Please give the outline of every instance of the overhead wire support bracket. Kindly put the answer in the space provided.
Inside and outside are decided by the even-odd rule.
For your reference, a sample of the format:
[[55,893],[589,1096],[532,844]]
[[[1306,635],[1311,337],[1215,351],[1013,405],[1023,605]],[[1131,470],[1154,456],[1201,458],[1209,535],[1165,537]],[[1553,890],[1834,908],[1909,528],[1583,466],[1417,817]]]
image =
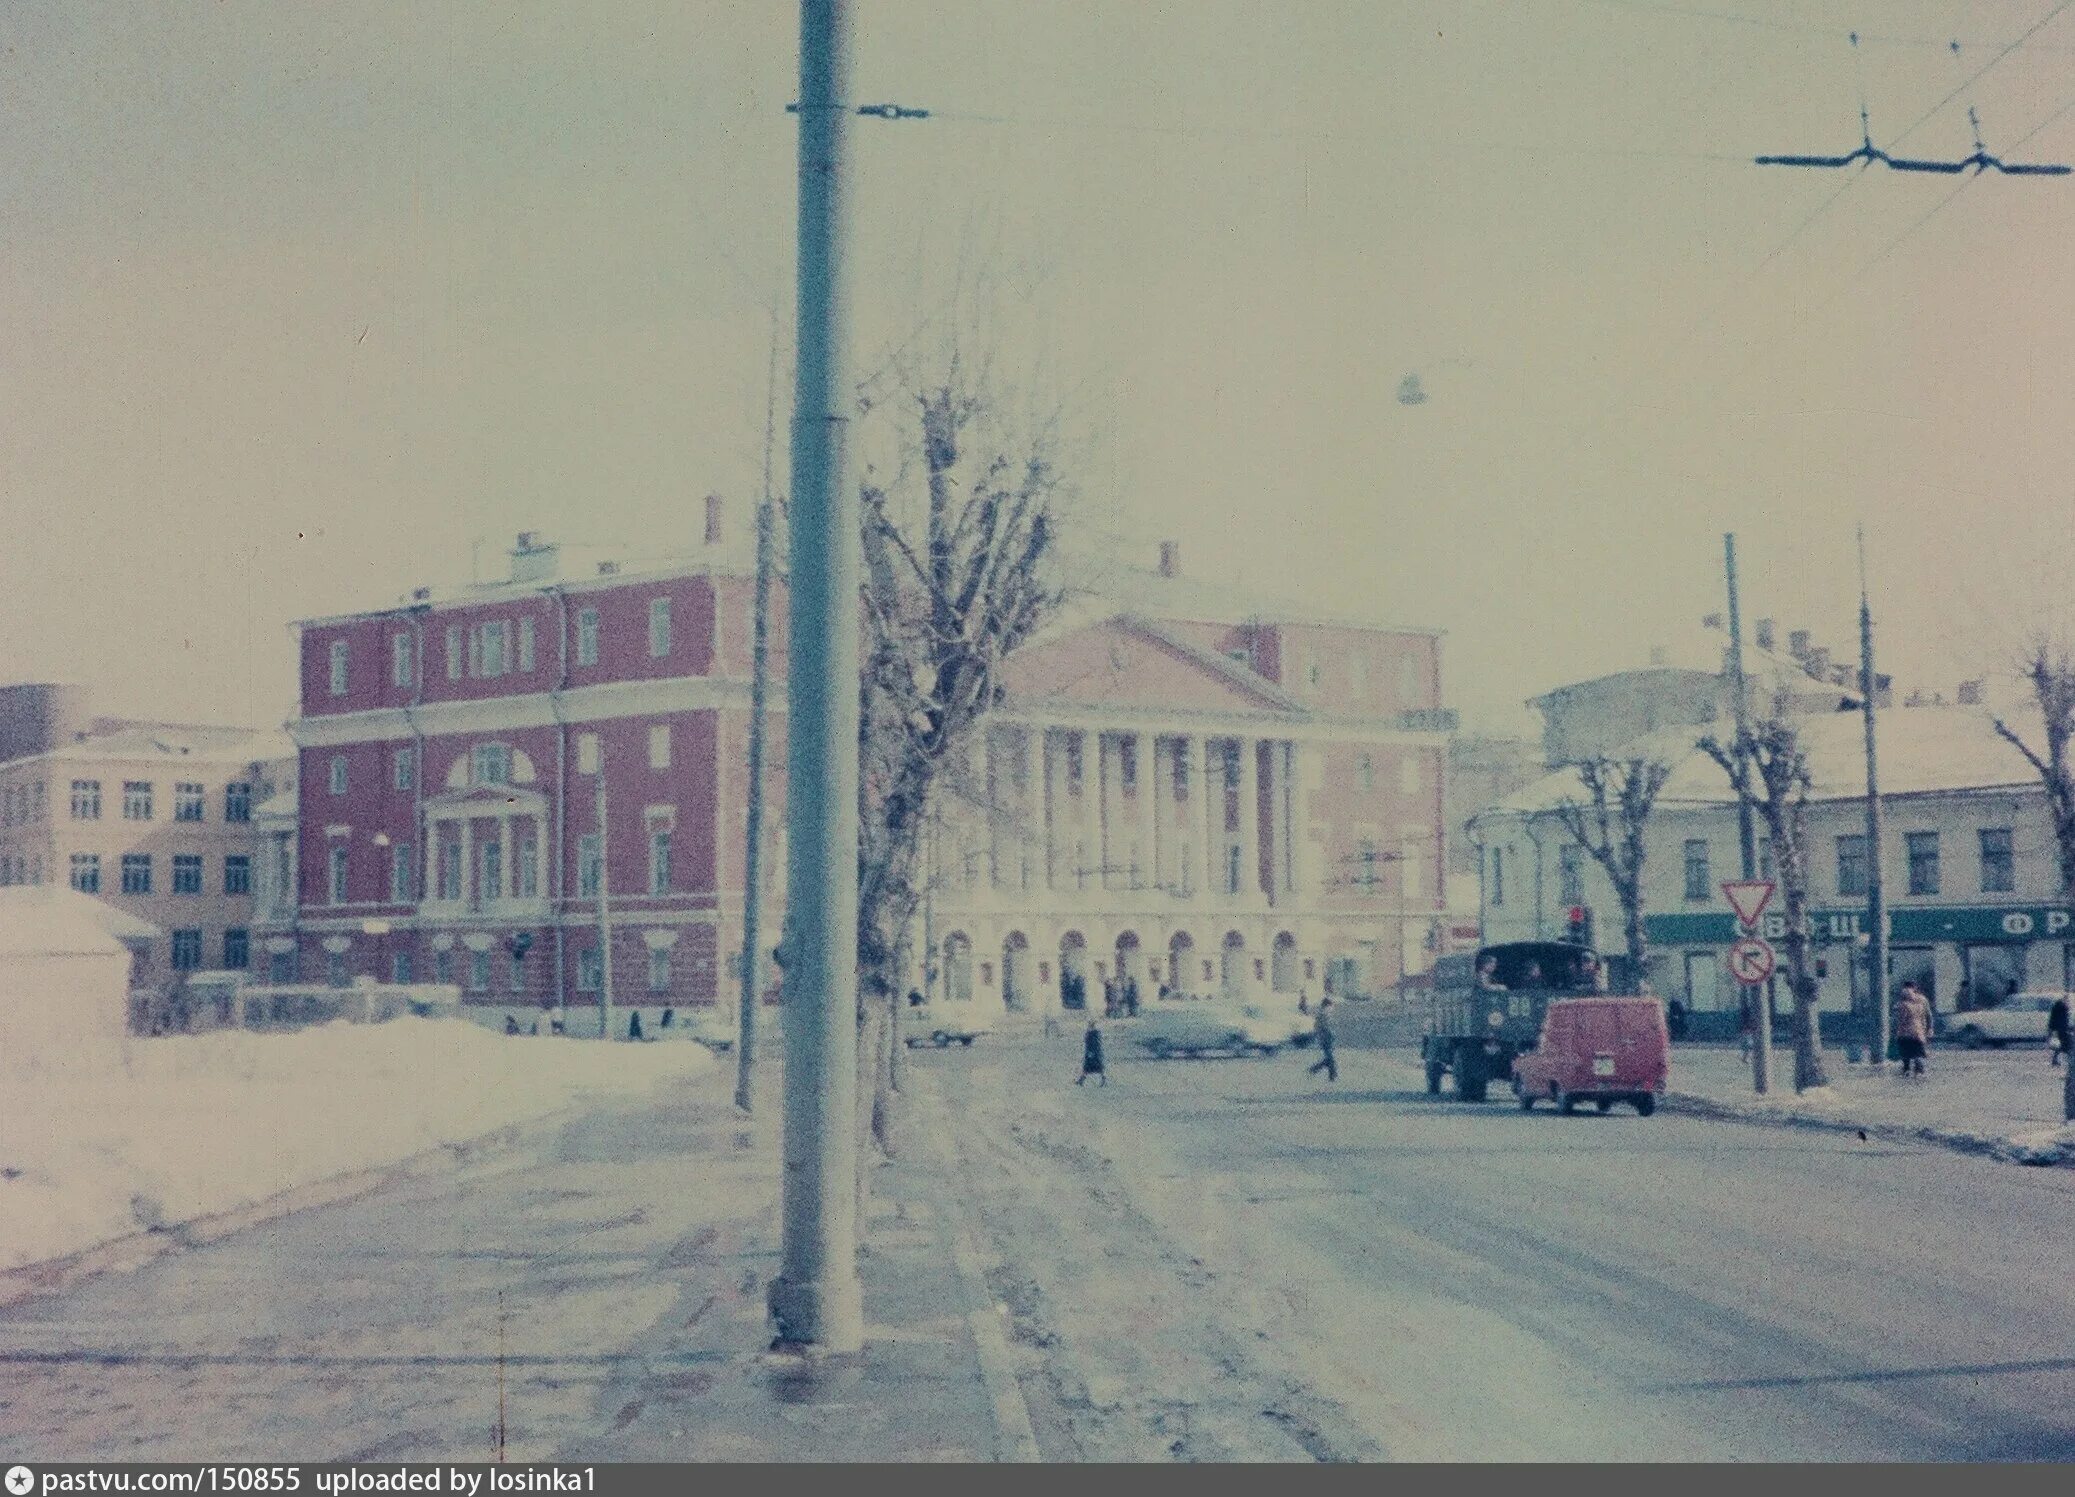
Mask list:
[[[887,120],[926,119],[930,117],[931,111],[925,108],[913,108],[890,103],[856,106],[855,113],[860,116],[881,118]],[[787,105],[787,112],[793,114],[799,113],[799,103],[795,101]]]

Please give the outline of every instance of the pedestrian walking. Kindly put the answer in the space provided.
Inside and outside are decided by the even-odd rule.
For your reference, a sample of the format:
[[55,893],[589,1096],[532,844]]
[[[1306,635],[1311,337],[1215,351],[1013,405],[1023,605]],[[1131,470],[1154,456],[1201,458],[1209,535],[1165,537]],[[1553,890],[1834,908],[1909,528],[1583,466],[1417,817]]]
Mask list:
[[2048,1043],[2051,1067],[2059,1067],[2070,1048],[2071,1020],[2069,997],[2064,993],[2050,1006],[2047,1023]]
[[1913,981],[1905,981],[1895,1006],[1893,1027],[1903,1075],[1926,1075],[1926,1058],[1931,1030],[1931,1007],[1921,990]]
[[1126,1015],[1135,1019],[1140,1013],[1140,988],[1136,978],[1132,977],[1126,980],[1124,992],[1124,1003]]
[[1091,1017],[1084,1038],[1084,1051],[1081,1071],[1076,1084],[1082,1086],[1091,1075],[1100,1079],[1100,1085],[1107,1086],[1102,1037],[1097,1022]]
[[629,1041],[642,1041],[644,1037],[640,1010],[636,1010],[631,1014],[628,1036]]
[[1329,997],[1321,997],[1314,1020],[1314,1034],[1321,1053],[1320,1059],[1309,1068],[1307,1074],[1314,1075],[1324,1069],[1330,1082],[1337,1082],[1337,1065],[1335,1053],[1335,1037],[1331,1024],[1333,1003]]

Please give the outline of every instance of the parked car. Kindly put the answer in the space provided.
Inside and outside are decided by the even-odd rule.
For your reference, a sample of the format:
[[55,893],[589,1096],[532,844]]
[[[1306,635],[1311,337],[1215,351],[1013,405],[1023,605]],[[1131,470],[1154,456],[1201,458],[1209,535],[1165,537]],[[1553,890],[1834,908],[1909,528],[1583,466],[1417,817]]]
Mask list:
[[697,1042],[716,1052],[732,1050],[739,1036],[737,1010],[733,1004],[718,1003],[670,1009],[670,1022],[666,1025],[659,1019],[645,1021],[646,1037],[657,1040],[677,1039]]
[[2057,992],[2021,992],[2010,996],[1994,1006],[1965,1010],[1942,1015],[1942,1038],[1969,1048],[2016,1043],[2043,1043],[2047,1037],[2047,1018],[2052,1005],[2065,995]]
[[1669,1079],[1669,1038],[1661,1002],[1651,997],[1561,999],[1548,1005],[1536,1049],[1514,1059],[1513,1088],[1523,1110],[1531,1110],[1537,1100],[1548,1100],[1569,1114],[1579,1101],[1590,1101],[1604,1114],[1617,1102],[1631,1103],[1642,1116],[1652,1115]]
[[1179,1055],[1229,1054],[1273,1054],[1292,1039],[1292,1025],[1279,1009],[1260,1004],[1238,1003],[1226,1000],[1158,1004],[1142,1013],[1136,1032],[1137,1041],[1157,1058]]
[[942,1049],[955,1042],[970,1047],[977,1036],[993,1031],[994,1016],[986,1005],[973,1001],[957,1001],[905,1006],[902,1011],[901,1029],[904,1042],[911,1049],[927,1044]]

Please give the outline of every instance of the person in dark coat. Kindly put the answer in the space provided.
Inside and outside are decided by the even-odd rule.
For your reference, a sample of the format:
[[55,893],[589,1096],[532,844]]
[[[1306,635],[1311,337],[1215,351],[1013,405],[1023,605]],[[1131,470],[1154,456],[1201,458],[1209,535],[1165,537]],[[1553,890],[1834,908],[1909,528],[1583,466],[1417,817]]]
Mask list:
[[2060,1066],[2070,1047],[2071,1027],[2070,1001],[2065,993],[2056,999],[2049,1009],[2047,1029],[2050,1058],[2050,1066]]
[[1076,1084],[1083,1085],[1090,1076],[1099,1077],[1101,1085],[1106,1086],[1107,1082],[1101,1033],[1095,1020],[1091,1018],[1085,1031],[1082,1068]]
[[1335,1036],[1331,1026],[1333,1002],[1329,997],[1322,997],[1316,1011],[1314,1022],[1314,1034],[1321,1053],[1318,1061],[1309,1068],[1307,1074],[1314,1075],[1323,1070],[1327,1073],[1329,1081],[1337,1082],[1337,1064],[1335,1054]]
[[636,1010],[631,1016],[628,1035],[629,1041],[641,1041],[644,1037],[640,1011]]
[[1134,977],[1127,980],[1124,989],[1124,1005],[1126,1016],[1136,1018],[1140,1010],[1140,991],[1138,981]]
[[1926,1075],[1926,1056],[1932,1028],[1932,1009],[1921,990],[1914,982],[1905,982],[1895,1007],[1893,1028],[1903,1075]]

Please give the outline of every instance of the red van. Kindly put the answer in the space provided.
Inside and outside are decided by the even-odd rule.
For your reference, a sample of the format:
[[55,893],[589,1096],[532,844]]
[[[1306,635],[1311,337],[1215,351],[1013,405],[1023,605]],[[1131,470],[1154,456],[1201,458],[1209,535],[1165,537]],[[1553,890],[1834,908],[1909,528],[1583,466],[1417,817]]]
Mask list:
[[1537,1100],[1548,1100],[1567,1114],[1581,1101],[1592,1101],[1603,1114],[1617,1101],[1630,1102],[1643,1117],[1651,1115],[1668,1082],[1669,1040],[1662,1004],[1653,997],[1592,997],[1557,1001],[1549,1004],[1537,1048],[1515,1060],[1513,1087],[1523,1110],[1531,1110]]

